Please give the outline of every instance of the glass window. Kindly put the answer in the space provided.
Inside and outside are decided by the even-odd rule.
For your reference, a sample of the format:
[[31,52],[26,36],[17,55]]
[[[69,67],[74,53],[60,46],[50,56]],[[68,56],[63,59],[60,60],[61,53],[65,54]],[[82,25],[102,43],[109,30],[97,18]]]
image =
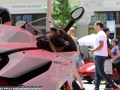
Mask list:
[[33,17],[32,19],[33,15],[23,15],[22,18],[22,20],[24,20],[28,22],[32,22]]
[[[46,20],[45,19],[41,20],[38,20],[39,19],[46,17],[46,14],[15,14],[10,16],[12,16],[12,25],[14,26],[16,22],[16,21],[23,20],[28,22],[32,22],[36,20],[37,20],[39,21],[37,21],[33,23],[31,24],[38,29],[39,29],[43,32],[47,31],[46,30],[45,27],[46,29],[45,25],[46,27]],[[42,26],[42,30],[41,28]]]
[[[114,20],[118,20],[115,22],[120,23],[119,16],[119,12],[115,13],[117,12],[95,12],[94,16],[91,16],[91,20],[90,24],[93,25],[94,25],[95,22],[99,20],[103,22],[105,25],[107,21]],[[116,18],[115,19],[115,17],[116,17]]]
[[12,15],[12,25],[15,25],[16,21],[23,20],[28,22],[32,22],[33,20],[33,15]]
[[107,12],[107,19],[108,21],[113,20],[115,20],[114,12]]
[[116,12],[115,14],[116,16],[115,20],[116,24],[119,24],[120,22],[120,17],[119,19],[120,15],[120,12]]
[[[28,22],[33,22],[31,21],[37,20],[41,18],[46,17],[46,14],[14,14],[16,15],[12,15],[12,24],[15,25],[16,21],[20,20],[24,20]],[[35,25],[43,25],[43,27],[46,23],[43,19],[43,22],[37,22],[33,24]]]
[[98,13],[95,13],[94,16],[91,17],[91,23],[90,24],[94,25],[94,24],[98,19]]

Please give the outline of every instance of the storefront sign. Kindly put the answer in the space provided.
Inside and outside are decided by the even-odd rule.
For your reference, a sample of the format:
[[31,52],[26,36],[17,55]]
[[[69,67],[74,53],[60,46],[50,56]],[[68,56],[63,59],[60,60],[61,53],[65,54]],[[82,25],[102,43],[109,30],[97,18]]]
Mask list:
[[13,5],[10,7],[15,8],[41,8],[41,9],[45,6],[47,5],[43,5],[35,4],[37,5],[32,4],[34,5]]
[[44,8],[45,6],[46,8],[47,4],[43,2],[43,3],[38,2],[37,4],[37,2],[33,3],[32,2],[28,3],[24,2],[26,3],[18,3],[8,4],[10,3],[5,4],[1,4],[1,6],[8,8],[10,10],[11,14],[16,14],[21,13],[19,14],[26,13],[45,13],[46,12]]
[[115,20],[113,21],[107,21],[107,27],[109,28],[110,32],[111,33],[115,33]]

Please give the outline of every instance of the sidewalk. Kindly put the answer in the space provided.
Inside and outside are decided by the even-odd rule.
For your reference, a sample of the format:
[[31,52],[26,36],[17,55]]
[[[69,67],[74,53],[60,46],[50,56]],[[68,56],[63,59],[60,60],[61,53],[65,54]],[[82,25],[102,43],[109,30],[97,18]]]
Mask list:
[[[94,88],[94,84],[92,83],[88,83],[88,81],[84,80],[83,79],[83,83],[85,87],[85,90],[93,90]],[[100,90],[112,90],[110,89],[105,89],[105,85],[104,84],[100,84]]]

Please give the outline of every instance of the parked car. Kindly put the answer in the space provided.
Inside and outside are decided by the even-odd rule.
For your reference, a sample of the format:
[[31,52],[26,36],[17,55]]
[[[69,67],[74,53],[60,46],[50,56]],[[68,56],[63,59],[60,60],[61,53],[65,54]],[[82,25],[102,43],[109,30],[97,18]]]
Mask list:
[[[91,60],[87,58],[85,58],[84,61],[85,64],[81,67],[78,69],[79,75],[80,73],[83,77],[83,80],[87,80],[90,84],[94,79],[95,77],[94,72],[95,74],[95,67],[94,60]],[[113,71],[113,75],[112,73],[111,77],[116,83],[119,83],[120,77],[120,76],[117,72],[115,68]]]

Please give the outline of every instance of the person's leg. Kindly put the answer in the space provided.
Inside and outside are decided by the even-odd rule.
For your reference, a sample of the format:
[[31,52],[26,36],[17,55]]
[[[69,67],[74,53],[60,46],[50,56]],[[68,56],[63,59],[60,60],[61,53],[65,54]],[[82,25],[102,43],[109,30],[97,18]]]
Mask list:
[[120,63],[119,63],[115,65],[115,67],[119,75],[120,75]]
[[[105,88],[112,88],[112,87],[106,80],[106,83],[104,84],[106,84]],[[112,68],[114,72],[115,67],[114,63],[112,63]],[[109,76],[111,76],[110,74]]]
[[[106,81],[106,83],[104,84],[106,84],[105,88],[112,88],[110,84]],[[115,67],[114,63],[112,63],[112,68],[114,72]],[[111,76],[110,74],[109,76]]]
[[73,74],[79,82],[82,90],[84,87],[82,80],[80,76],[77,71],[77,69],[75,69],[73,73],[75,74]]
[[[105,85],[106,83],[105,88],[112,88],[110,84],[105,80]],[[109,76],[110,76],[110,75],[109,74]]]
[[111,87],[115,87],[113,88],[117,87],[117,84],[112,80],[111,79],[104,71],[104,64],[105,58],[101,56],[97,56],[96,59],[97,57],[96,61],[97,59],[96,63],[97,65],[97,69],[100,76],[104,79],[111,85],[113,86]]
[[95,58],[95,90],[99,90],[100,82],[101,77],[100,76],[98,72],[97,65],[97,61],[96,63],[97,59],[96,61],[97,58]]

